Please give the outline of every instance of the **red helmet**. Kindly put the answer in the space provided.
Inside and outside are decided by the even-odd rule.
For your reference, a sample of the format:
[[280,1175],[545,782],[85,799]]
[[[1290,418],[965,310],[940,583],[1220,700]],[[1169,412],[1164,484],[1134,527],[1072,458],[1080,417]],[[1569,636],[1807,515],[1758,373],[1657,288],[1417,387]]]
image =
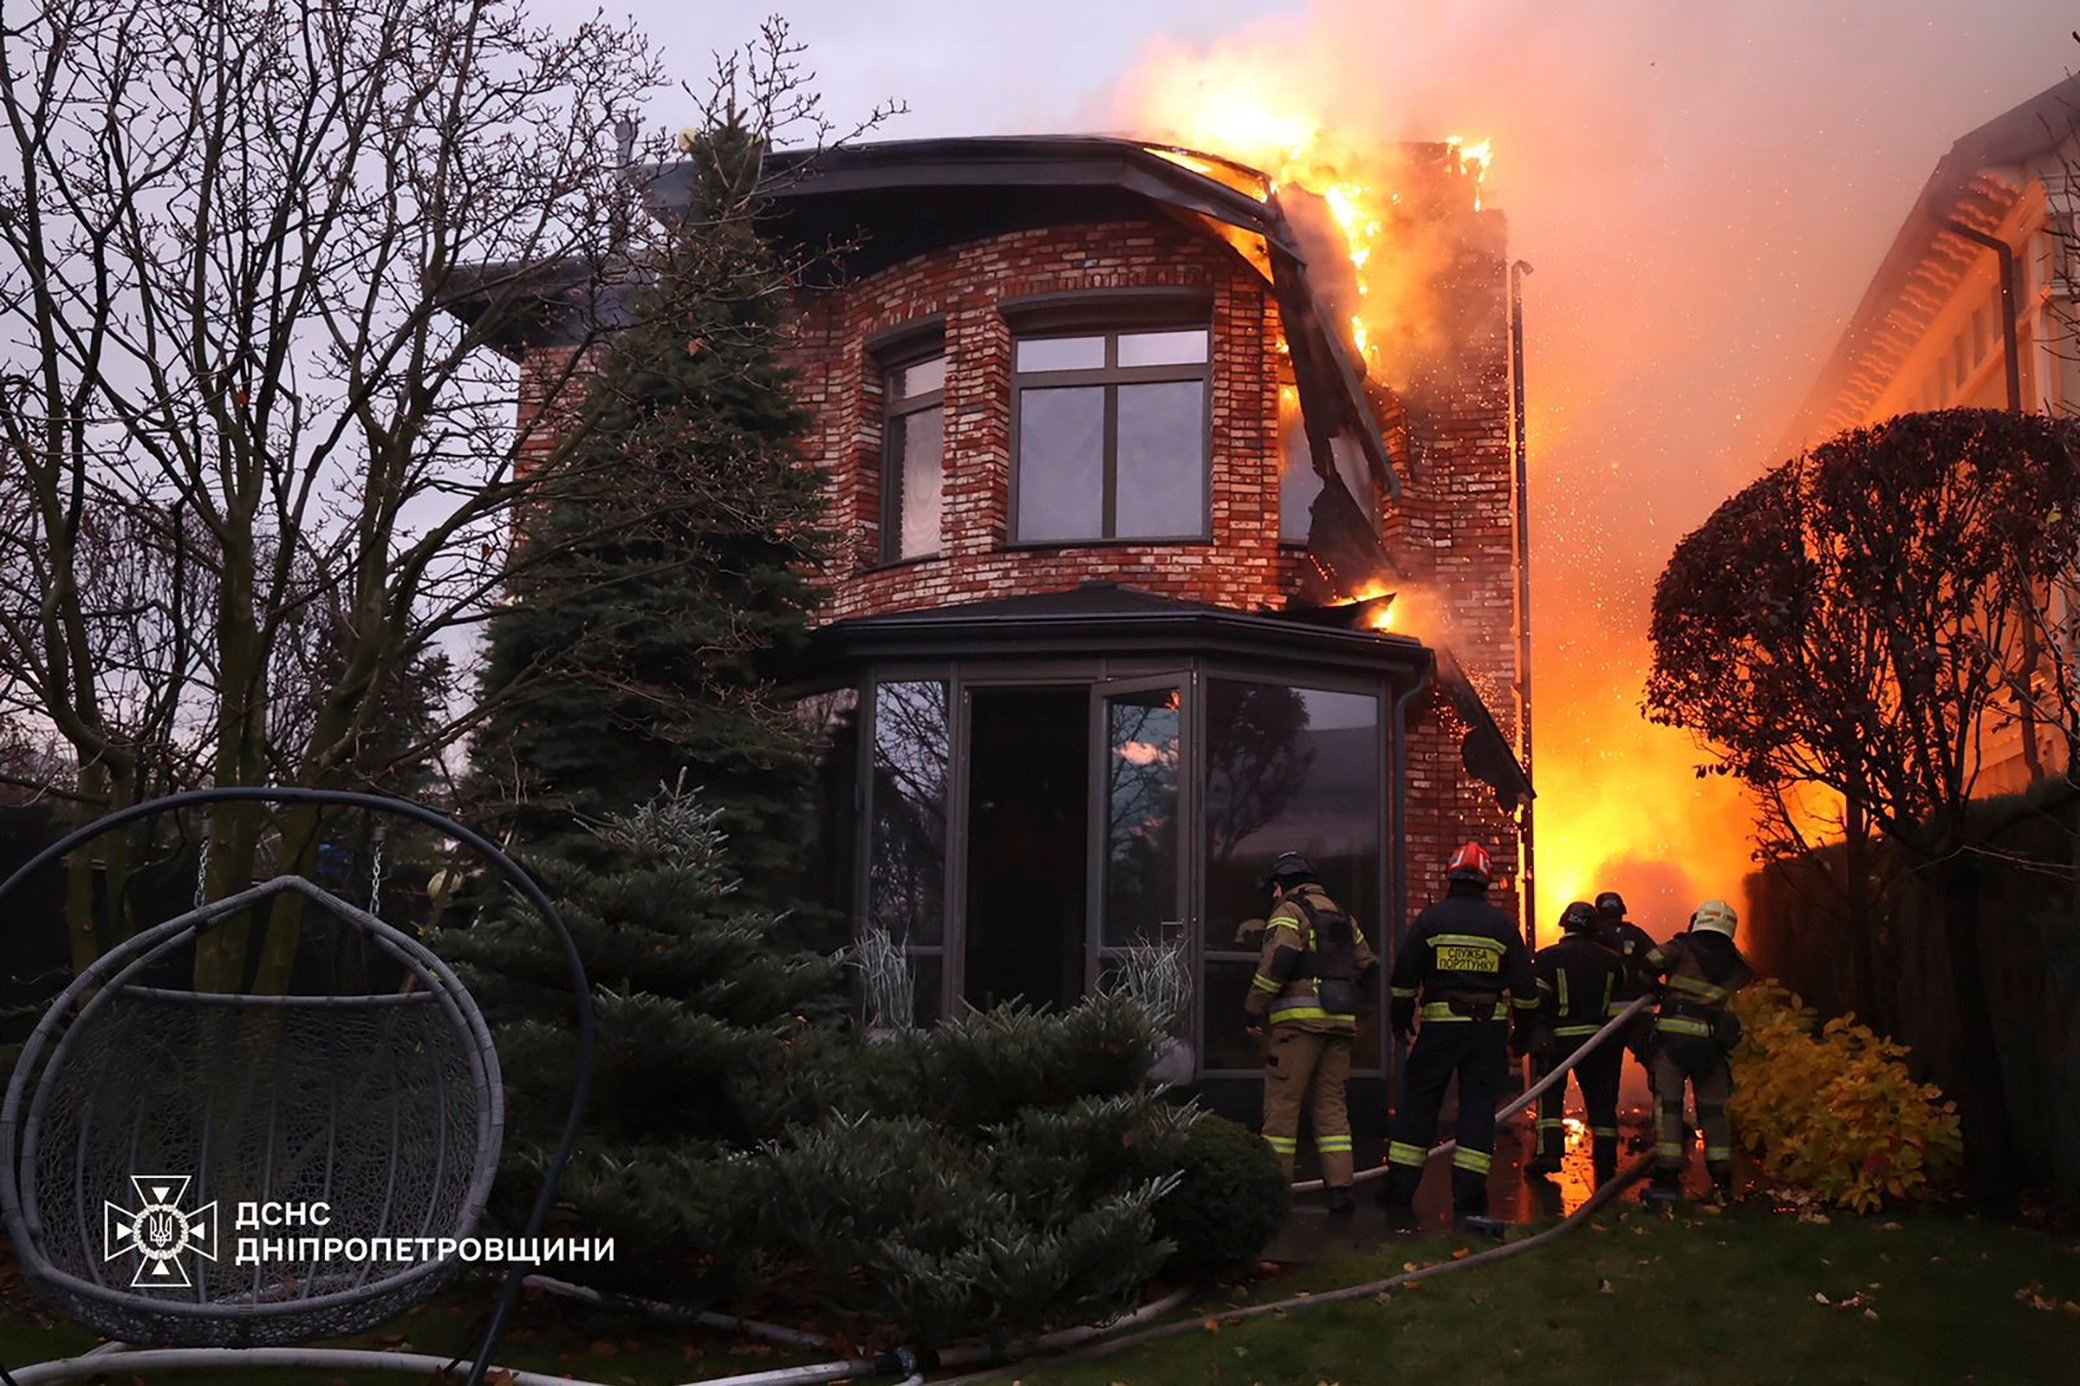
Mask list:
[[1489,853],[1480,843],[1468,842],[1459,847],[1452,855],[1447,866],[1447,875],[1450,880],[1474,880],[1486,885],[1493,880],[1493,862]]

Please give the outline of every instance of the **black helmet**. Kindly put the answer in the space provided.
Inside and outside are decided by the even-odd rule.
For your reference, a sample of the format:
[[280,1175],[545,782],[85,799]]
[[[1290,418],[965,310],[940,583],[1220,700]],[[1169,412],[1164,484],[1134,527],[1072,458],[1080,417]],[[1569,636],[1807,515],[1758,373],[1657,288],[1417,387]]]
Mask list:
[[1597,910],[1587,902],[1575,901],[1566,906],[1560,920],[1560,926],[1563,932],[1573,933],[1592,929],[1597,924]]
[[1290,851],[1281,854],[1273,861],[1261,883],[1262,888],[1269,889],[1274,886],[1285,888],[1316,880],[1316,874],[1312,863],[1300,853]]
[[1627,915],[1627,906],[1622,896],[1615,892],[1608,891],[1597,895],[1593,909],[1599,914],[1615,920],[1621,920]]

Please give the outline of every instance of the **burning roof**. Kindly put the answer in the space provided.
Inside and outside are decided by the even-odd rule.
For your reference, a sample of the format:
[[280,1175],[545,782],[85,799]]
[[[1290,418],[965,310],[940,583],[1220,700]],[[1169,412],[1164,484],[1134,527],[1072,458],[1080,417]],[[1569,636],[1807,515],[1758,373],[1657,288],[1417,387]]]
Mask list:
[[[1398,496],[1401,480],[1341,331],[1326,316],[1298,234],[1267,174],[1215,155],[1107,136],[1011,136],[872,142],[830,149],[777,151],[767,162],[777,232],[811,248],[843,243],[842,273],[863,274],[939,246],[1015,229],[1116,212],[1144,216],[1151,205],[1220,235],[1269,280],[1280,311],[1316,471],[1333,477],[1339,447],[1361,452],[1382,489]],[[647,195],[653,210],[666,217],[687,206],[691,171],[681,164],[648,170]]]

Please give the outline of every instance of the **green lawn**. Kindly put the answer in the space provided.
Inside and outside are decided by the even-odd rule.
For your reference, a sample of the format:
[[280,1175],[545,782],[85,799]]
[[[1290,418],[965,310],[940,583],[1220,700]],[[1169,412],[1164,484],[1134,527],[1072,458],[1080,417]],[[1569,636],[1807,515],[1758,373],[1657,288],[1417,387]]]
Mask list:
[[[1628,1210],[1519,1258],[1438,1278],[1376,1302],[1296,1310],[1211,1333],[1198,1327],[1179,1337],[1083,1363],[1027,1364],[1015,1376],[1030,1386],[1373,1383],[1410,1377],[1467,1386],[1488,1382],[1834,1383],[2068,1382],[2080,1379],[2080,1242],[1944,1216],[1811,1223],[1756,1208],[1662,1220]],[[499,1356],[504,1364],[629,1386],[654,1386],[754,1371],[806,1359],[709,1335],[643,1330],[586,1317],[560,1301],[532,1300]],[[1443,1261],[1467,1242],[1432,1239],[1309,1267],[1204,1299],[1191,1320],[1224,1308],[1383,1278],[1411,1263]],[[19,1313],[0,1321],[0,1363],[12,1365],[91,1347],[91,1335]],[[464,1342],[473,1313],[441,1302],[367,1342],[449,1352]],[[257,1372],[208,1376],[224,1386],[279,1386],[307,1374]],[[408,1382],[405,1375],[326,1376],[327,1382]],[[151,1382],[203,1382],[194,1372]]]
[[[1310,1309],[1168,1340],[1083,1363],[1023,1369],[1018,1378],[1031,1386],[1366,1383],[1413,1379],[1452,1383],[1649,1381],[1672,1383],[2031,1383],[2080,1381],[2080,1243],[1939,1216],[1816,1224],[1757,1209],[1737,1209],[1717,1218],[1692,1212],[1673,1222],[1628,1210],[1572,1234],[1545,1249],[1394,1292],[1386,1300]],[[1436,1262],[1461,1243],[1426,1242],[1374,1257],[1326,1263],[1277,1282],[1278,1295],[1385,1278],[1409,1261]],[[2053,1308],[2039,1309],[2017,1297],[2025,1290]]]

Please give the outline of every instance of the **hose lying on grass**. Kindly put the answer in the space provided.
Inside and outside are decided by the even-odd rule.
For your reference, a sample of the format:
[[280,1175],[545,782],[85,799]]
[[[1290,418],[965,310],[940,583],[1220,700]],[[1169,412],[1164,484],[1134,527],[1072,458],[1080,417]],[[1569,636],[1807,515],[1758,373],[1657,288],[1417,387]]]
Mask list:
[[[12,1373],[15,1386],[33,1386],[118,1372],[229,1370],[244,1367],[292,1367],[336,1372],[370,1370],[407,1371],[436,1379],[457,1369],[448,1358],[423,1354],[351,1349],[305,1348],[253,1348],[130,1349],[118,1344],[105,1344],[77,1357],[23,1367]],[[971,1366],[1038,1353],[1064,1351],[1163,1316],[1183,1303],[1188,1293],[1180,1289],[1107,1324],[1072,1327],[1015,1344],[1003,1353],[980,1345],[950,1348],[940,1352],[898,1349],[871,1356],[781,1368],[694,1383],[688,1386],[811,1386],[818,1383],[901,1375],[909,1377],[901,1386],[921,1384],[924,1371]],[[576,1378],[494,1366],[512,1386],[603,1386]]]
[[631,1312],[668,1322],[689,1323],[799,1348],[829,1348],[831,1339],[819,1334],[766,1322],[637,1297],[606,1292],[544,1275],[530,1275],[523,1280],[524,1287],[604,1308]]
[[[1233,1326],[1256,1318],[1311,1307],[1350,1302],[1454,1272],[1469,1270],[1540,1248],[1584,1223],[1650,1170],[1654,1156],[1642,1156],[1601,1187],[1573,1213],[1540,1233],[1453,1260],[1446,1260],[1373,1282],[1231,1309],[1104,1339],[1056,1357],[1054,1365],[1090,1360],[1189,1333]],[[961,1386],[998,1379],[1018,1364],[1007,1362],[978,1373],[940,1381],[934,1386]]]
[[[1653,998],[1644,996],[1632,1002],[1522,1094],[1498,1110],[1496,1116],[1498,1124],[1527,1109],[1556,1083],[1564,1083],[1566,1076],[1580,1061],[1624,1027],[1626,1023],[1652,1003]],[[1382,1164],[1356,1173],[1353,1182],[1362,1182],[1386,1176],[1390,1166]],[[1294,1193],[1318,1192],[1326,1186],[1320,1179],[1294,1182],[1291,1187]],[[1428,1153],[1428,1158],[1434,1159],[1457,1149],[1456,1139],[1434,1146]]]
[[[1207,1322],[1236,1323],[1284,1308],[1348,1301],[1459,1269],[1470,1268],[1541,1246],[1584,1220],[1645,1172],[1651,1161],[1643,1158],[1597,1192],[1563,1222],[1523,1240],[1365,1285],[1240,1309],[1116,1337],[1119,1332],[1169,1312],[1183,1302],[1187,1292],[1179,1290],[1111,1323],[1060,1330],[998,1352],[977,1345],[934,1352],[899,1349],[869,1357],[782,1368],[704,1382],[697,1386],[795,1386],[903,1374],[918,1382],[924,1370],[967,1367],[994,1361],[1009,1364],[1037,1354],[1064,1353],[1069,1358],[1093,1357],[1200,1328]],[[18,1386],[71,1380],[108,1371],[114,1358],[127,1370],[192,1370],[258,1366],[288,1366],[335,1370],[408,1370],[430,1374],[451,1366],[450,1360],[421,1354],[320,1348],[131,1350],[111,1343],[74,1358],[23,1367],[11,1375]],[[819,1335],[761,1322],[603,1294],[549,1277],[533,1276],[527,1282],[548,1292],[603,1305],[621,1305],[798,1347],[827,1346]],[[1497,1112],[1498,1122],[1526,1109],[1570,1071],[1579,1060],[1616,1033],[1651,1001],[1643,997],[1630,1004],[1527,1091]],[[598,1386],[575,1378],[499,1368],[514,1386]],[[959,1383],[988,1380],[1002,1374],[1002,1365],[958,1379]],[[1295,1193],[1322,1189],[1319,1179],[1294,1183]],[[1384,1176],[1386,1165],[1357,1173],[1360,1181]],[[1457,1147],[1453,1140],[1431,1149],[1432,1159]]]

